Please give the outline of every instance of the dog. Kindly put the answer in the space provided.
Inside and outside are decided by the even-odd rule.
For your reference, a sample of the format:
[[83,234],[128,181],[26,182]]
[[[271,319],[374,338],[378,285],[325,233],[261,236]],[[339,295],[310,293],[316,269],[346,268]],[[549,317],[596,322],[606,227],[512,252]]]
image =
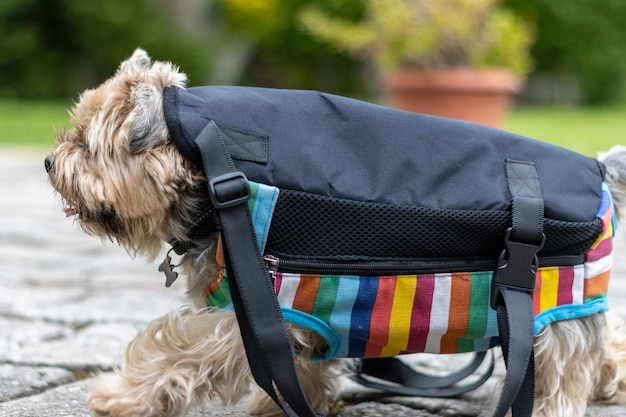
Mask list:
[[[57,148],[44,160],[50,182],[64,204],[66,216],[74,216],[86,233],[113,240],[133,255],[142,255],[153,261],[162,251],[164,242],[189,240],[188,232],[198,215],[206,210],[206,179],[202,171],[182,157],[171,140],[162,109],[164,87],[185,88],[186,76],[173,63],[152,61],[145,51],[139,49],[127,60],[122,62],[115,75],[96,88],[85,91],[71,111],[72,129],[57,131]],[[187,278],[187,295],[192,305],[170,313],[151,322],[128,346],[120,368],[113,374],[99,376],[90,390],[87,401],[94,416],[180,416],[201,405],[206,397],[217,398],[227,405],[239,402],[254,385],[235,314],[228,311],[206,311],[206,291],[217,279],[220,269],[215,257],[218,232],[206,236],[184,255],[180,266]],[[617,403],[626,401],[626,340],[620,318],[602,313],[580,319],[559,321],[544,328],[535,338],[536,370],[536,399],[534,417],[584,416],[588,400]],[[315,352],[324,351],[326,341],[312,331],[288,324],[289,335],[297,352],[296,367],[306,395],[313,409],[320,414],[328,413],[329,401],[338,391],[337,375],[342,366],[340,360],[310,361]],[[599,157],[606,166],[606,179],[619,212],[626,200],[626,147],[617,146]],[[262,416],[283,415],[281,411],[265,393],[256,388],[249,402],[249,413]]]

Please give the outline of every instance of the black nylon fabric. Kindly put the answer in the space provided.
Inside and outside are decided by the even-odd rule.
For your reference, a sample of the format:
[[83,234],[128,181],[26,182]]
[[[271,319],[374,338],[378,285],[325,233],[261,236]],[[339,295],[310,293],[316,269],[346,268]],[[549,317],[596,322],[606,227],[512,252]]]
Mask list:
[[480,210],[509,210],[511,199],[503,173],[505,158],[533,162],[536,167],[544,197],[546,218],[574,222],[593,222],[599,205],[603,166],[594,159],[551,145],[502,131],[469,123],[405,112],[342,97],[312,91],[280,90],[258,88],[210,86],[185,89],[164,89],[164,114],[170,133],[182,154],[200,167],[199,154],[193,140],[211,119],[227,134],[231,131],[267,139],[267,163],[235,159],[235,165],[252,181],[273,185],[280,188],[351,200],[441,209]]

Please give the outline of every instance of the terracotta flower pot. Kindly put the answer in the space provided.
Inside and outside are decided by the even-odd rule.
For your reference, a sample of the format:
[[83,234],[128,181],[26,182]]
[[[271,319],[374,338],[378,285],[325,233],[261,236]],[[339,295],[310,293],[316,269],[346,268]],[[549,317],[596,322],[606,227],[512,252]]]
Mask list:
[[389,105],[401,109],[414,112],[459,119],[494,127],[501,127],[511,104],[512,96],[518,92],[522,85],[522,78],[517,74],[505,69],[483,69],[461,68],[424,71],[398,71],[389,73],[384,76],[383,82],[388,95]]

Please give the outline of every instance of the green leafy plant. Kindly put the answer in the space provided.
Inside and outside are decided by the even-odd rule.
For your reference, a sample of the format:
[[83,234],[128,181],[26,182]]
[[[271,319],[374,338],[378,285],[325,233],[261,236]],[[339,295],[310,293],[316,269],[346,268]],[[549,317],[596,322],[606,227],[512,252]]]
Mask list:
[[348,19],[357,18],[363,14],[362,0],[217,0],[218,8],[224,17],[222,22],[229,40],[236,40],[245,47],[234,51],[241,52],[240,76],[236,80],[238,84],[283,88],[294,88],[320,90],[345,95],[363,97],[369,93],[362,71],[361,62],[343,51],[339,51],[326,44],[320,44],[300,27],[298,16],[302,9],[313,6],[331,15]]
[[626,26],[623,22],[626,11],[626,2],[622,0],[587,0],[565,1],[539,0],[504,0],[506,6],[536,22],[536,41],[531,51],[536,66],[532,72],[553,77],[557,79],[566,77],[575,82],[580,91],[583,104],[603,104],[615,102],[626,103],[626,48]]
[[189,32],[169,14],[164,2],[156,2],[148,0],[109,0],[101,2],[62,0],[3,0],[0,4],[0,97],[27,98],[48,98],[75,97],[77,92],[98,84],[113,73],[121,60],[130,55],[135,48],[140,46],[148,51],[154,59],[171,60],[181,66],[194,82],[200,83],[206,79],[210,69],[211,46],[198,35]]
[[533,31],[530,25],[499,5],[499,0],[365,0],[366,15],[359,21],[349,21],[331,17],[313,6],[305,9],[299,14],[299,19],[304,28],[319,40],[330,43],[339,49],[372,59],[381,70],[416,68],[421,69],[467,67],[505,67],[519,73],[526,73],[531,67],[529,51],[533,41]]

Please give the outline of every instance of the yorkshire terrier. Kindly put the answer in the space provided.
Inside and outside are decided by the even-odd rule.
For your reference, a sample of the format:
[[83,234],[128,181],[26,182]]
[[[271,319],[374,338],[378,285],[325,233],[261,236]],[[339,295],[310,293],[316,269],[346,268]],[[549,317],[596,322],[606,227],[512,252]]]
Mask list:
[[[45,161],[50,181],[64,203],[66,216],[75,216],[84,232],[115,241],[133,255],[139,254],[153,260],[161,253],[164,241],[188,241],[188,228],[206,208],[206,180],[202,171],[183,158],[171,141],[162,108],[162,92],[165,87],[185,89],[186,75],[170,62],[154,62],[139,48],[130,58],[122,63],[114,76],[96,88],[84,92],[71,112],[72,129],[58,131],[56,149]],[[206,397],[217,397],[225,404],[235,404],[247,394],[254,383],[247,360],[235,313],[226,311],[206,312],[206,290],[216,280],[220,270],[215,257],[218,235],[213,233],[187,252],[181,260],[181,267],[187,278],[187,294],[193,306],[174,311],[150,323],[128,346],[120,368],[115,373],[97,377],[88,396],[88,404],[95,416],[182,416],[195,407],[201,406]],[[605,314],[597,314],[581,319],[560,321],[547,326],[535,337],[536,373],[536,400],[534,416],[557,417],[583,417],[589,400],[611,403],[626,401],[626,342],[619,319]],[[338,390],[336,377],[339,361],[308,361],[314,352],[323,350],[325,341],[311,331],[288,324],[288,330],[296,351],[296,367],[306,395],[316,413],[327,414],[329,400]],[[626,197],[626,148],[616,147],[599,157],[607,167],[606,179],[618,209]],[[282,415],[281,411],[265,393],[256,388],[249,402],[249,413],[256,415]]]

